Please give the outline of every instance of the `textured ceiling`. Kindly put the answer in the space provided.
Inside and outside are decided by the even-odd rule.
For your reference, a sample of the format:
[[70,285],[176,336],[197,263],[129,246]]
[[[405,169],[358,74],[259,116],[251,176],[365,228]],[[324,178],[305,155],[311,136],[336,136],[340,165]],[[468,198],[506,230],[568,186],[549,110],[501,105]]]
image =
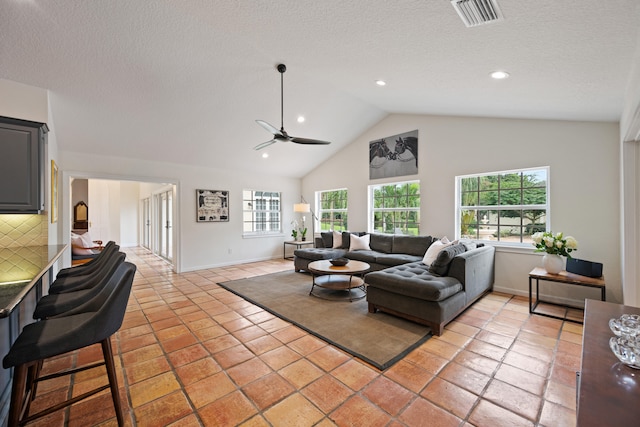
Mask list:
[[[636,0],[499,0],[505,21],[467,29],[448,0],[354,0],[346,1],[270,0],[184,0],[0,0],[0,78],[49,89],[59,149],[238,170],[301,176],[390,113],[404,113],[610,121],[619,121],[637,46],[640,23],[640,3]],[[265,160],[252,147],[271,138],[254,120],[259,118],[280,127],[280,79],[275,67],[281,61],[289,67],[284,76],[284,126],[290,135],[334,141],[329,147],[279,143],[267,148],[271,158]],[[511,78],[494,82],[487,74],[496,69],[509,70]],[[380,77],[389,83],[383,89],[373,83]],[[295,120],[300,113],[308,118],[302,125]]]

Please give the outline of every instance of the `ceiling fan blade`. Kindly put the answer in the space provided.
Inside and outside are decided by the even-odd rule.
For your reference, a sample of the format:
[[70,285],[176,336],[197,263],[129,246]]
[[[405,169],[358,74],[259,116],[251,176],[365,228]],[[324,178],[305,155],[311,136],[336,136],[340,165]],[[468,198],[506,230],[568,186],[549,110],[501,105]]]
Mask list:
[[256,124],[257,123],[262,127],[271,133],[275,136],[283,136],[281,131],[274,127],[270,124],[262,120],[256,120]]
[[294,137],[289,137],[290,141],[301,144],[318,145],[327,145],[332,143],[328,141],[326,141],[306,138]]
[[256,151],[267,147],[277,142],[277,138],[276,140],[275,138],[271,140],[266,142],[261,143],[254,147],[254,151],[255,149]]

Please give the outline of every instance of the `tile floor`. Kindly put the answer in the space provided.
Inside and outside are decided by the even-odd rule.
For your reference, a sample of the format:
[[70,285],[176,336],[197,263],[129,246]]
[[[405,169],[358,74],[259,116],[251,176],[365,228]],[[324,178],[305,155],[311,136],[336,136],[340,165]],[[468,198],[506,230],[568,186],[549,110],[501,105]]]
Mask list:
[[[127,426],[425,426],[575,426],[575,374],[580,364],[582,325],[529,314],[527,299],[498,293],[488,294],[450,324],[441,338],[435,336],[383,373],[217,286],[217,282],[270,273],[292,268],[292,261],[276,260],[177,274],[172,273],[163,262],[140,248],[126,250],[128,260],[139,266],[124,324],[113,340]],[[109,393],[104,392],[91,399],[54,413],[32,425],[61,426],[117,425]],[[41,384],[33,408],[69,394],[76,395],[105,380],[104,370],[93,370]],[[48,361],[44,371],[67,365],[83,365],[99,357],[99,347],[95,346]]]

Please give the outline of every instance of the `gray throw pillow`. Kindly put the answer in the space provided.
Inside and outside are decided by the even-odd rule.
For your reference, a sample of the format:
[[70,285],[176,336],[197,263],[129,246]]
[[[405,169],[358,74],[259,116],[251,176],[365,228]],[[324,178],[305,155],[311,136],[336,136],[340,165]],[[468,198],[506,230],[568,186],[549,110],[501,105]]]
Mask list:
[[446,276],[449,270],[450,265],[455,256],[466,252],[466,248],[464,244],[459,243],[447,247],[440,251],[435,261],[433,261],[429,267],[429,272],[430,272],[439,276]]
[[332,248],[333,246],[333,233],[331,232],[321,232],[321,236],[323,243],[323,247],[326,248]]

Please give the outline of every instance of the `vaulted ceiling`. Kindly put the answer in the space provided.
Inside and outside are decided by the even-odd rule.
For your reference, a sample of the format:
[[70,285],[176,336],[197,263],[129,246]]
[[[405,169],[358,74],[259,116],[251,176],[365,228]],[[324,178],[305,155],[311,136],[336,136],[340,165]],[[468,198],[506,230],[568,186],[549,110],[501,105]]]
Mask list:
[[[636,0],[497,0],[505,20],[469,28],[465,26],[449,0],[322,0],[184,0],[0,0],[0,78],[48,89],[59,150],[145,159],[217,168],[300,176],[330,157],[388,114],[397,113],[609,121],[619,121],[638,45],[640,22],[640,3]],[[279,142],[259,152],[252,147],[272,137],[254,122],[258,118],[280,127],[280,75],[274,67],[284,62],[288,69],[284,76],[284,127],[291,135],[333,141],[329,146],[309,146]],[[490,71],[507,70],[511,77],[500,81],[489,78]],[[378,78],[388,82],[383,88],[374,84]],[[305,123],[297,123],[297,115],[305,115]]]

